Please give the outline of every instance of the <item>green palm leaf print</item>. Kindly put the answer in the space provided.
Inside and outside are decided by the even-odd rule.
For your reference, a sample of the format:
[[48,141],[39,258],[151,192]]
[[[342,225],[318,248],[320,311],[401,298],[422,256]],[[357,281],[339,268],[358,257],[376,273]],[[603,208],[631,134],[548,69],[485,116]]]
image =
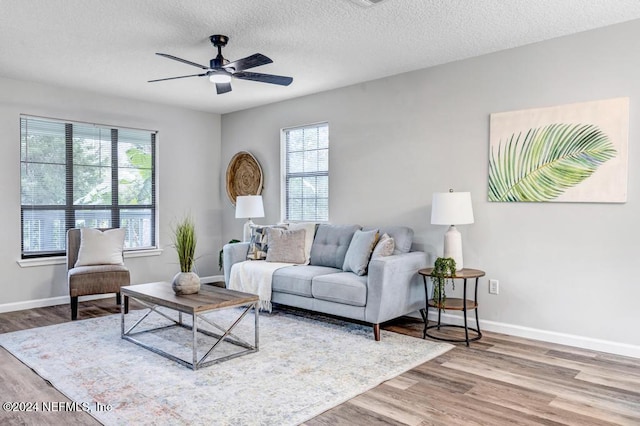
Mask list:
[[491,150],[489,162],[489,200],[511,202],[536,202],[553,200],[568,189],[577,185],[592,175],[601,164],[615,157],[617,153],[606,134],[595,125],[575,124],[553,124],[542,127],[529,129],[523,137],[523,132],[513,134],[498,145],[497,152]]

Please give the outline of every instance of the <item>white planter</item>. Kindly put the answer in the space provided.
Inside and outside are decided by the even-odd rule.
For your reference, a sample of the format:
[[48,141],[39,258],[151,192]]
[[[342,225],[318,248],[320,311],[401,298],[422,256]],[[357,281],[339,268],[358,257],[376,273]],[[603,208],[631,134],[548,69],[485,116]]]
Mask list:
[[200,278],[196,273],[192,272],[178,272],[174,277],[172,283],[172,287],[176,295],[184,295],[198,293],[200,288]]

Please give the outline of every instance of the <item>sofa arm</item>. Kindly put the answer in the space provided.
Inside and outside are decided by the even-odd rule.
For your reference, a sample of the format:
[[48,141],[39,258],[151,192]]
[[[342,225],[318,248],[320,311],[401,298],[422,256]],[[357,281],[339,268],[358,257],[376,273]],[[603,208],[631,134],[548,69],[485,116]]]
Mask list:
[[428,266],[426,252],[410,252],[401,254],[378,258],[370,261],[368,275],[368,288],[367,303],[365,311],[365,320],[375,325],[421,309],[425,308],[425,293],[423,281],[417,271]]
[[225,282],[228,286],[229,281],[230,273],[232,265],[239,262],[247,260],[246,259],[250,243],[248,242],[241,242],[237,243],[224,244],[223,248],[223,266]]

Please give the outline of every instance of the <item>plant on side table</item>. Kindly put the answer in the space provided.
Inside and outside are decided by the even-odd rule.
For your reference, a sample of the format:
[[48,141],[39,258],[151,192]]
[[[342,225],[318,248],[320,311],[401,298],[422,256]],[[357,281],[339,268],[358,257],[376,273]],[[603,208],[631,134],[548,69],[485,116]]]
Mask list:
[[195,230],[195,223],[191,217],[187,216],[172,229],[173,235],[173,245],[177,252],[180,266],[180,272],[175,275],[172,282],[172,288],[177,295],[181,295],[197,293],[200,288],[200,278],[193,270],[195,262],[195,253],[197,240]]
[[446,296],[445,287],[448,281],[452,284],[452,288],[455,289],[455,283],[452,277],[455,277],[456,271],[456,261],[452,258],[444,258],[438,257],[435,261],[433,270],[431,274],[431,278],[433,285],[433,296],[432,298],[434,302],[440,309],[444,309],[446,300]]

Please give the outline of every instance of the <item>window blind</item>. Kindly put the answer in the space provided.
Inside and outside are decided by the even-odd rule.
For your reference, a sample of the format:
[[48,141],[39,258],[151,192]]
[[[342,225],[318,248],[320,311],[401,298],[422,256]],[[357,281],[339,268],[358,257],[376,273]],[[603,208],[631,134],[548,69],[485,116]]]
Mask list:
[[327,123],[284,129],[285,165],[285,219],[295,221],[328,221],[329,215],[329,131]]
[[126,229],[125,248],[130,249],[150,248],[155,247],[155,132],[22,116],[20,120],[21,136],[21,204],[22,258],[65,254],[66,230],[73,227],[122,227]]

